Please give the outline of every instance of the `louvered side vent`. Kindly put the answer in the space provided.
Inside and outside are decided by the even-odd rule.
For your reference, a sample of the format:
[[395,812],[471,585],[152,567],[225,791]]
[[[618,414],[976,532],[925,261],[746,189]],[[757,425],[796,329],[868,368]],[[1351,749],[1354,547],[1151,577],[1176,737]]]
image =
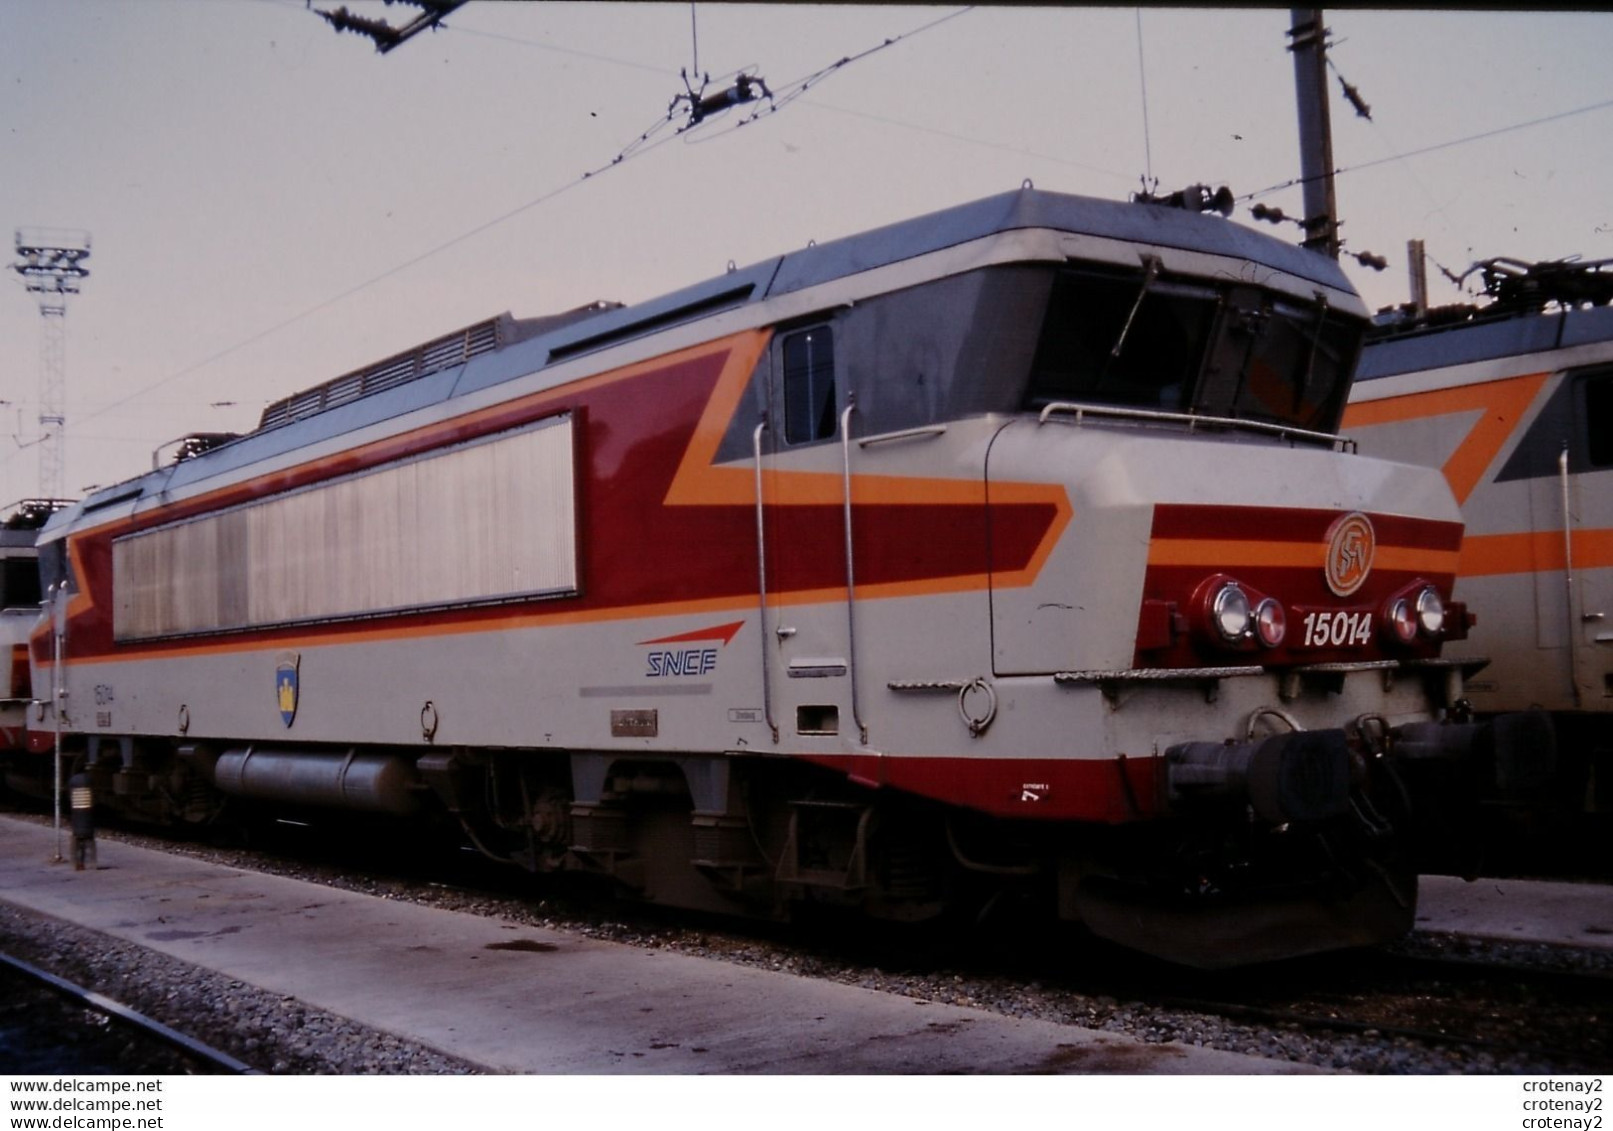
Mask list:
[[496,350],[503,344],[502,327],[509,317],[500,316],[457,331],[273,403],[266,408],[260,420],[259,431],[270,429],[465,363],[475,356]]

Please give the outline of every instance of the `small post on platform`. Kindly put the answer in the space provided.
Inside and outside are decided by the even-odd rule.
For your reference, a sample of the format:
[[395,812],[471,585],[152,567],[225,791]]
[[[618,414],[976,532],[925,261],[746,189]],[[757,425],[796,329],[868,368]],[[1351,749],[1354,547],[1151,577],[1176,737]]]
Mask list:
[[80,772],[73,775],[69,782],[71,802],[72,856],[75,870],[84,871],[87,863],[92,870],[97,864],[93,807],[93,790],[89,773]]

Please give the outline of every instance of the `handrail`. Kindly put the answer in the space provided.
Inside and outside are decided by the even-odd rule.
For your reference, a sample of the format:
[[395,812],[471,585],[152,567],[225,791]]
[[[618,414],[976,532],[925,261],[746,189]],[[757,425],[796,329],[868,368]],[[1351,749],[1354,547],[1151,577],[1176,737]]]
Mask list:
[[1043,407],[1037,421],[1044,425],[1053,415],[1075,415],[1075,424],[1081,424],[1087,415],[1111,418],[1186,424],[1190,430],[1202,425],[1254,432],[1325,443],[1346,448],[1353,454],[1359,449],[1356,441],[1343,436],[1261,421],[1105,405],[1094,405],[1071,402],[1053,402]]
[[773,717],[770,686],[769,653],[767,626],[767,613],[768,609],[765,534],[765,521],[762,465],[762,436],[768,427],[765,415],[753,431],[753,453],[756,499],[757,545],[758,553],[758,582],[760,613],[759,628],[762,656],[762,684],[764,716],[775,744],[779,743],[780,731]]
[[1583,706],[1578,656],[1581,633],[1575,618],[1573,544],[1573,521],[1571,507],[1571,486],[1569,448],[1565,441],[1559,455],[1558,464],[1563,523],[1565,563],[1565,585],[1564,594],[1567,610],[1567,619],[1570,675],[1576,709]]
[[944,424],[938,424],[911,428],[894,432],[863,438],[858,441],[859,446],[865,448],[882,444],[913,439],[932,439],[945,434],[949,428]]
[[844,495],[843,505],[847,590],[848,653],[847,672],[850,683],[852,713],[862,744],[868,744],[868,728],[861,715],[856,660],[854,548],[852,523],[853,515],[850,446],[850,420],[855,411],[855,393],[848,393],[846,405],[841,416],[841,437],[842,443]]

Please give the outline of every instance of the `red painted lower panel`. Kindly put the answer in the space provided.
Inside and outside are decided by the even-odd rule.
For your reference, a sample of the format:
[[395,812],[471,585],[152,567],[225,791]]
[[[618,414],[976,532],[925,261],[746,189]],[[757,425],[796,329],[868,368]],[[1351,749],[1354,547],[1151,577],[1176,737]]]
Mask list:
[[1107,824],[1119,824],[1162,815],[1163,763],[1156,757],[1093,759],[1057,758],[959,758],[889,755],[804,755],[804,760],[844,773],[860,785],[892,787],[950,805],[980,811],[994,816],[1043,821],[1080,821]]

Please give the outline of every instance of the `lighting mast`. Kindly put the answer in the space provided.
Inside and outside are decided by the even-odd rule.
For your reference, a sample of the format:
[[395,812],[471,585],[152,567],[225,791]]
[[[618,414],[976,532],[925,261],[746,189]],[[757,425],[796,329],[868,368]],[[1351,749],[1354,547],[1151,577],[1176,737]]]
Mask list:
[[81,283],[90,273],[83,263],[90,255],[90,238],[87,232],[37,228],[17,230],[15,244],[18,260],[11,265],[28,291],[36,296],[42,320],[42,334],[38,424],[39,470],[39,497],[47,502],[64,498],[64,466],[63,433],[65,422],[66,352],[65,317],[68,297],[79,293]]

